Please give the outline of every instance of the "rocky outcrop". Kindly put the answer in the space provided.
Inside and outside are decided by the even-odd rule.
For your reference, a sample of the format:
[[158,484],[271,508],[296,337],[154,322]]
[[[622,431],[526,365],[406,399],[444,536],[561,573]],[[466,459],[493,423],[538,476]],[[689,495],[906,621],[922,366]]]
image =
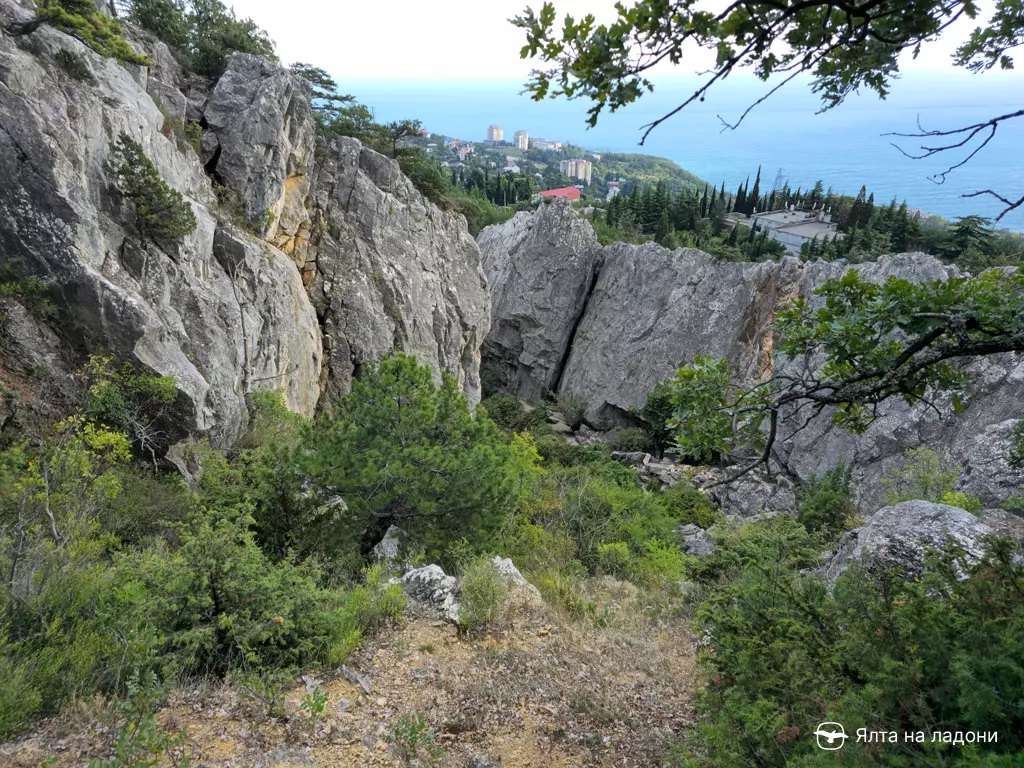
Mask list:
[[617,243],[603,249],[603,265],[566,361],[559,392],[584,398],[588,402],[587,420],[602,429],[630,423],[627,415],[659,381],[669,378],[680,363],[691,361],[696,353],[728,358],[742,376],[755,376],[771,367],[771,352],[767,342],[774,309],[784,297],[794,294],[801,274],[800,263],[794,259],[756,264],[722,263],[696,249],[667,250],[653,243],[639,246]]
[[480,400],[479,348],[489,326],[490,299],[476,244],[468,232],[463,217],[439,209],[416,190],[394,162],[362,146],[357,140],[344,138],[325,148],[315,174],[310,210],[322,224],[313,250],[315,269],[311,292],[323,325],[329,365],[328,394],[346,394],[360,366],[397,349],[413,355],[432,368],[438,382],[443,371],[454,375],[472,403]]
[[[348,139],[326,145],[315,136],[309,84],[284,69],[249,55],[235,54],[215,88],[182,70],[165,46],[132,29],[128,38],[154,61],[150,69],[102,59],[75,39],[44,25],[27,39],[0,34],[0,259],[47,280],[60,315],[54,326],[67,357],[102,351],[177,380],[179,394],[170,442],[187,434],[208,437],[215,446],[230,446],[246,422],[248,393],[261,389],[279,390],[292,410],[311,416],[324,395],[346,394],[360,366],[398,349],[415,355],[440,377],[445,372],[455,375],[472,401],[479,398],[479,346],[489,324],[488,293],[476,246],[459,215],[442,211],[421,196],[393,162]],[[111,168],[113,146],[122,133],[139,143],[165,182],[183,195],[196,217],[196,230],[172,243],[156,243],[138,230],[132,205],[119,194]],[[61,49],[71,49],[85,61],[96,82],[74,79],[54,62]],[[28,19],[32,13],[9,0],[0,0],[0,22]],[[205,125],[198,154],[180,132],[189,119]],[[222,200],[235,196],[242,210],[226,210]],[[230,191],[218,197],[214,183]]]
[[[679,364],[691,362],[697,353],[727,359],[739,378],[754,382],[785,370],[790,363],[775,353],[772,323],[780,304],[799,295],[815,302],[814,290],[829,278],[839,276],[851,267],[840,263],[804,263],[792,257],[765,263],[725,263],[694,249],[667,250],[655,244],[605,246],[597,257],[582,241],[577,228],[590,226],[567,205],[562,215],[573,223],[565,240],[550,232],[540,246],[528,246],[532,219],[523,213],[501,227],[484,229],[479,238],[485,263],[507,259],[505,243],[521,242],[514,269],[494,273],[495,295],[519,292],[501,283],[511,275],[544,273],[554,255],[566,261],[584,259],[597,265],[598,274],[561,365],[558,394],[582,397],[587,402],[586,423],[605,429],[634,422],[630,414],[657,382],[670,378]],[[717,487],[713,491],[729,513],[747,514],[793,507],[793,485],[820,473],[841,460],[853,465],[862,508],[876,508],[881,502],[881,477],[901,461],[908,448],[931,447],[947,460],[965,467],[959,489],[979,495],[986,506],[997,506],[1024,481],[1024,472],[1006,467],[1007,438],[1024,402],[1024,363],[1019,356],[1008,355],[976,362],[973,396],[962,413],[955,413],[950,401],[939,399],[935,408],[911,407],[896,398],[882,406],[879,419],[863,434],[857,435],[832,427],[828,412],[798,431],[795,418],[782,426],[770,475],[746,477],[742,486]],[[853,266],[868,279],[881,282],[891,276],[917,281],[941,279],[957,271],[930,256],[917,253],[883,257],[874,262]],[[500,329],[511,321],[524,328],[540,321],[523,302],[511,316],[495,301],[491,327]],[[504,365],[506,350],[484,347],[484,366]],[[514,393],[529,399],[537,389],[511,377],[504,385]],[[672,466],[651,466],[645,470],[670,482],[674,474]],[[560,345],[551,343],[546,352],[533,352],[532,358],[557,358]]]
[[564,361],[596,276],[601,251],[591,226],[575,213],[568,200],[560,198],[541,206],[535,213],[520,212],[504,224],[486,228],[478,237],[485,270],[492,289],[491,329],[483,344],[484,374],[492,387],[507,389],[526,399],[535,400],[557,389]]
[[979,521],[977,517],[957,507],[917,500],[879,509],[862,527],[846,532],[816,574],[832,583],[853,565],[860,564],[872,573],[896,568],[911,579],[923,570],[928,548],[942,549],[950,538],[964,549],[969,559],[977,560],[984,552],[983,538],[994,533],[993,529]]

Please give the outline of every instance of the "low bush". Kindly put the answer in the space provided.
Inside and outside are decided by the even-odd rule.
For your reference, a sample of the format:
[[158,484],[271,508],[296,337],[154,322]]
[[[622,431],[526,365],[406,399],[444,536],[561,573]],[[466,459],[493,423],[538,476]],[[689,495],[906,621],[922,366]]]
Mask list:
[[926,448],[909,449],[905,452],[899,465],[890,470],[880,481],[886,490],[885,504],[892,505],[909,500],[919,499],[937,502],[946,492],[953,491],[960,472],[959,468],[940,458],[936,452]]
[[654,453],[654,442],[646,429],[635,428],[617,428],[609,432],[605,441],[607,448],[612,451]]
[[797,519],[811,533],[821,533],[826,540],[833,538],[843,530],[856,513],[850,482],[850,469],[840,462],[821,475],[811,479],[797,490]]
[[588,405],[585,399],[578,395],[566,394],[558,396],[557,405],[563,416],[566,424],[574,430],[578,429],[582,425]]
[[[699,719],[668,763],[691,767],[738,768],[750,766],[824,765],[824,754],[816,747],[812,729],[820,722],[840,722],[851,735],[859,729],[895,732],[897,740],[879,744],[847,739],[841,758],[850,765],[893,766],[924,765],[976,766],[1017,765],[1024,756],[1024,710],[1017,703],[1024,686],[1024,563],[1016,562],[1011,542],[990,541],[986,556],[975,562],[956,546],[929,556],[929,567],[919,580],[905,581],[888,572],[874,578],[855,568],[839,579],[831,593],[821,581],[795,572],[791,540],[770,538],[783,530],[761,529],[756,549],[746,548],[729,578],[698,611],[711,646],[699,659],[707,682],[695,701]],[[998,732],[998,743],[957,745],[933,741],[930,733]],[[923,741],[904,737],[922,731]]]
[[536,431],[546,425],[547,409],[539,405],[530,409],[526,408],[518,398],[510,394],[499,392],[484,399],[481,403],[487,414],[499,427],[510,432]]
[[675,485],[662,489],[656,496],[656,500],[660,508],[679,525],[695,524],[702,528],[708,528],[715,524],[721,517],[719,509],[707,496],[687,482],[680,482]]
[[92,0],[37,0],[36,5],[37,18],[49,25],[67,33],[80,40],[101,56],[113,58],[125,63],[149,66],[152,62],[145,56],[136,53],[122,35],[122,30],[118,21],[109,15],[100,11]]
[[489,558],[481,557],[471,561],[461,569],[460,580],[461,584],[460,599],[459,628],[463,633],[476,632],[495,627],[502,620],[508,596],[508,587]]

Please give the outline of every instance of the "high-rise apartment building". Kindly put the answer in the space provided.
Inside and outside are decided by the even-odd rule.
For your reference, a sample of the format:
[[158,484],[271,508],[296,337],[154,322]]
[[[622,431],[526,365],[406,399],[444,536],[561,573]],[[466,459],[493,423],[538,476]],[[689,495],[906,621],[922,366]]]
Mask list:
[[591,182],[592,174],[592,165],[589,161],[581,159],[574,159],[570,160],[562,160],[559,164],[559,172],[575,179],[584,181],[588,186]]
[[525,131],[517,131],[514,135],[514,144],[518,149],[525,150],[529,149],[529,134]]
[[492,125],[488,127],[487,136],[487,140],[493,142],[500,142],[504,141],[504,135],[502,126]]

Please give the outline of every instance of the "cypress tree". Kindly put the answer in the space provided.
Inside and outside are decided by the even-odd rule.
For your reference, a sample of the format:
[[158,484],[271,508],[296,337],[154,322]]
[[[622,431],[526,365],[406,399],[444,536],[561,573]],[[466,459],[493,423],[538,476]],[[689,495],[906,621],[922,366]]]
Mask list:
[[743,214],[745,199],[743,185],[742,184],[738,186],[732,209]]
[[708,187],[706,183],[704,189],[703,197],[700,204],[700,215],[701,219],[706,218],[708,209]]
[[753,200],[752,204],[748,203],[750,209],[747,213],[752,213],[755,207],[760,211],[760,190],[761,166],[759,166],[753,187],[749,196],[748,200]]

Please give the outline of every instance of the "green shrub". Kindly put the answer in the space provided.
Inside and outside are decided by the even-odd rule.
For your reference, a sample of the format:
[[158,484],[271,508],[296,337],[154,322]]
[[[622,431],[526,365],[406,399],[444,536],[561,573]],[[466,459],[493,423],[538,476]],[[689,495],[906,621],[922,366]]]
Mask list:
[[643,405],[638,413],[643,422],[651,444],[650,450],[656,457],[661,458],[672,441],[672,430],[668,425],[674,414],[674,402],[672,398],[673,389],[671,382],[659,382],[645,398]]
[[761,520],[733,527],[720,526],[712,529],[716,544],[713,554],[691,560],[687,567],[688,575],[693,581],[712,585],[732,578],[748,564],[776,562],[794,571],[818,565],[821,546],[801,524],[788,517],[781,517],[770,520]]
[[797,490],[797,519],[811,534],[820,532],[827,538],[833,537],[842,531],[848,522],[856,513],[850,482],[850,470],[841,461],[820,476],[811,479]]
[[80,40],[101,56],[115,58],[121,62],[149,66],[152,62],[146,57],[136,53],[121,35],[122,30],[117,20],[98,10],[93,0],[37,0],[36,5],[37,17],[51,26],[67,33]]
[[650,435],[647,430],[640,428],[617,428],[608,433],[605,443],[610,451],[633,452],[642,452],[646,453],[654,451],[654,445]]
[[199,122],[190,121],[185,124],[183,129],[182,134],[186,140],[196,153],[200,152],[202,132],[202,128]]
[[602,572],[622,577],[627,575],[631,570],[631,564],[632,558],[629,545],[624,542],[609,542],[596,546],[596,566]]
[[939,503],[957,507],[976,515],[982,511],[982,504],[978,497],[963,492],[955,491],[946,491],[939,499]]
[[217,211],[219,219],[226,223],[232,224],[256,236],[261,236],[272,220],[272,214],[269,210],[264,212],[261,216],[250,218],[242,200],[236,191],[228,187],[214,183],[214,189],[218,202]]
[[1013,428],[1011,434],[1011,441],[1010,450],[1007,459],[1010,466],[1016,468],[1024,468],[1024,419],[1018,419]]
[[[845,763],[868,766],[951,765],[1016,765],[1024,755],[1024,710],[1019,705],[1019,691],[1024,690],[1024,563],[1014,563],[1012,543],[990,541],[987,555],[979,562],[971,562],[957,546],[930,558],[930,567],[918,581],[903,582],[890,573],[874,579],[855,568],[839,579],[831,593],[816,579],[796,573],[791,564],[775,556],[778,546],[764,546],[760,556],[744,562],[698,612],[712,647],[700,657],[706,683],[696,699],[697,723],[687,734],[673,764],[720,768],[826,764],[812,734],[817,722],[840,722],[850,735],[861,729],[897,732],[898,742],[878,745],[848,739],[841,755]],[[929,734],[935,731],[999,733],[998,743],[958,746],[933,742]],[[905,732],[925,732],[924,741],[904,739]]]
[[141,145],[122,132],[113,150],[112,168],[125,195],[135,206],[137,224],[141,233],[157,240],[172,240],[180,238],[194,231],[196,227],[196,220],[191,207],[179,192],[168,185],[161,179],[155,166],[143,151]]
[[117,739],[114,744],[112,757],[105,760],[90,760],[87,764],[87,768],[151,768],[158,765],[166,765],[172,768],[189,768],[190,760],[184,749],[186,742],[186,732],[182,731],[174,735],[161,728],[155,716],[147,713],[128,717],[119,730]]
[[568,467],[609,462],[609,457],[607,451],[603,446],[594,444],[583,446],[572,445],[566,442],[562,436],[554,434],[540,435],[536,440],[537,449],[545,464],[551,466],[563,466]]
[[886,489],[885,503],[891,505],[910,500],[919,499],[936,502],[946,493],[954,490],[961,469],[941,459],[936,452],[926,448],[906,450],[900,465],[889,471],[881,480],[882,484]]
[[82,409],[85,416],[128,437],[139,452],[154,461],[156,456],[167,443],[164,423],[177,397],[176,380],[172,377],[157,377],[138,372],[128,363],[117,365],[113,358],[93,355],[77,375],[86,388]]
[[199,74],[216,78],[225,71],[228,57],[236,51],[274,59],[274,45],[266,33],[250,19],[238,19],[233,11],[218,0],[130,0],[129,20],[152,33],[180,54],[188,68]]
[[444,752],[435,742],[434,735],[429,729],[423,716],[412,718],[402,715],[396,721],[383,735],[383,740],[391,745],[396,754],[406,765],[410,765],[422,756],[431,761],[439,759]]
[[707,496],[687,482],[680,482],[673,486],[662,489],[656,496],[656,500],[660,508],[669,516],[680,525],[695,524],[702,528],[709,528],[719,520],[720,516],[718,508]]
[[459,627],[462,632],[477,632],[495,627],[502,620],[508,595],[508,587],[489,558],[481,557],[470,562],[462,568],[460,576],[461,587],[460,596]]
[[163,675],[192,674],[222,675],[244,664],[284,667],[340,663],[357,644],[362,630],[357,616],[350,614],[344,596],[318,587],[319,571],[311,564],[271,563],[255,542],[249,511],[243,507],[217,509],[199,508],[194,511],[180,531],[181,547],[172,553],[160,544],[137,556],[125,556],[123,569],[134,574],[133,587],[143,594],[161,596],[148,610],[148,620],[160,629],[160,655]]
[[191,500],[190,489],[178,474],[162,474],[136,466],[122,466],[115,471],[120,491],[99,509],[97,518],[100,530],[116,537],[124,546],[142,545],[149,538],[172,535],[176,526],[185,520]]
[[59,67],[74,79],[95,86],[97,82],[84,58],[72,50],[63,48],[55,54],[55,60]]
[[578,429],[582,425],[588,405],[585,399],[578,395],[565,394],[558,396],[557,405],[565,420],[565,423],[574,430]]
[[397,160],[402,171],[410,180],[419,192],[435,204],[441,204],[448,189],[448,180],[439,165],[425,157],[418,152],[412,153],[400,154]]
[[481,403],[487,414],[498,426],[510,432],[521,432],[535,426],[538,422],[538,418],[545,418],[545,413],[540,409],[527,410],[516,396],[505,393],[497,393],[486,398]]
[[521,475],[535,460],[533,451],[520,452],[484,413],[474,417],[454,378],[445,373],[440,387],[434,385],[429,367],[419,365],[414,357],[398,354],[365,368],[349,395],[341,399],[307,431],[304,471],[317,480],[320,494],[345,498],[347,512],[320,525],[315,537],[332,557],[343,552],[366,551],[378,542],[393,523],[403,529],[411,541],[422,545],[427,557],[440,556],[451,543],[466,537],[472,547],[481,547],[494,538],[506,516],[515,509],[521,490]]

